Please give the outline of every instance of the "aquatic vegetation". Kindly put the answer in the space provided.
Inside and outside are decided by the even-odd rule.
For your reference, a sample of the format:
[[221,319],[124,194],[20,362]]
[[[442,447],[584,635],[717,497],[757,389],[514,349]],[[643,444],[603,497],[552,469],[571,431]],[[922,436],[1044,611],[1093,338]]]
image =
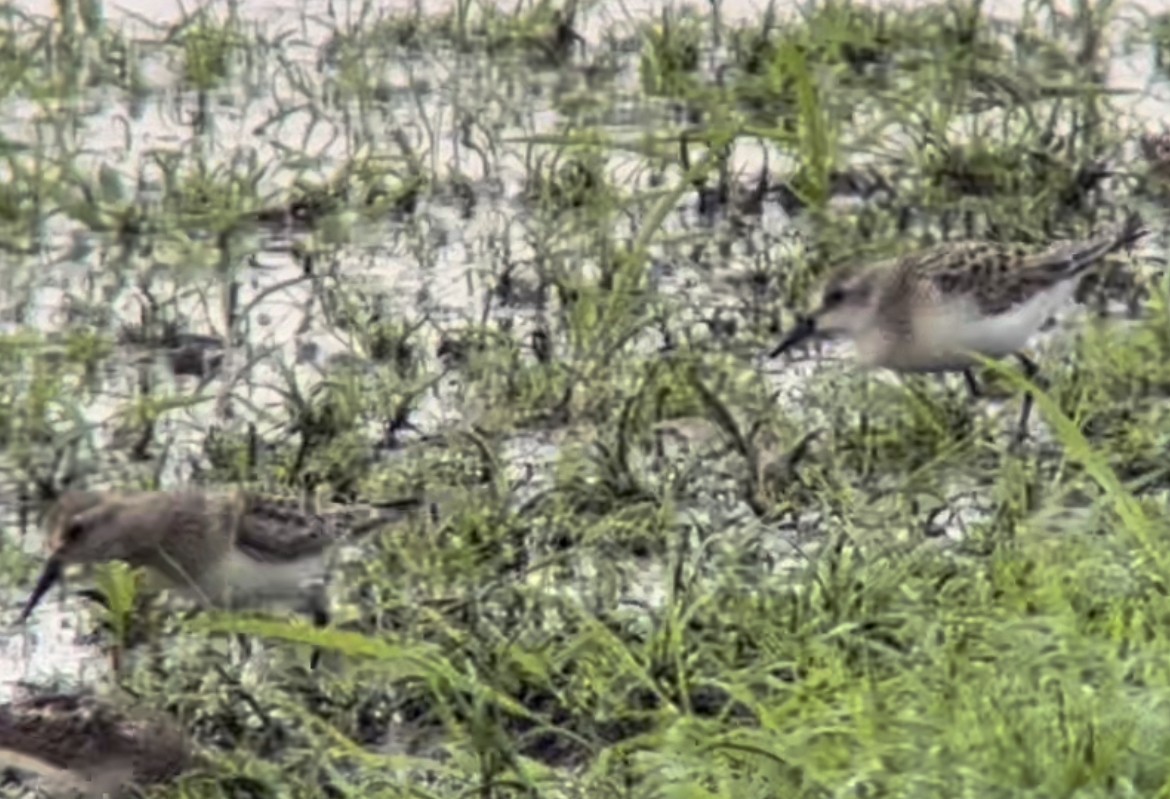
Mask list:
[[[657,4],[642,16],[611,3],[456,0],[445,9],[375,3],[248,4],[219,0],[144,16],[93,0],[60,1],[42,13],[0,9],[0,506],[0,562],[14,619],[41,566],[40,519],[67,490],[232,488],[369,508],[417,496],[420,510],[395,528],[329,549],[327,624],[263,608],[199,608],[177,592],[140,591],[135,572],[116,564],[46,595],[29,623],[30,661],[54,683],[82,680],[100,694],[128,693],[183,729],[201,764],[151,796],[274,796],[1156,796],[1169,790],[1170,637],[1166,631],[1168,317],[1158,130],[1133,109],[1140,94],[1105,81],[1119,39],[1160,65],[1165,19],[1135,35],[1119,3],[1083,3],[1064,15],[1042,2],[1001,20],[976,1],[895,6],[838,0],[744,12],[733,3]],[[1152,229],[1139,252],[1079,284],[1079,309],[1036,347],[1037,385],[997,361],[975,368],[988,399],[972,404],[958,375],[901,377],[835,364],[837,349],[788,360],[762,359],[834,269],[971,237],[1038,247],[1099,230],[1131,209]],[[79,658],[114,668],[75,675],[36,649],[64,612],[76,616]],[[1020,396],[1034,392],[1033,440],[1009,447]]]

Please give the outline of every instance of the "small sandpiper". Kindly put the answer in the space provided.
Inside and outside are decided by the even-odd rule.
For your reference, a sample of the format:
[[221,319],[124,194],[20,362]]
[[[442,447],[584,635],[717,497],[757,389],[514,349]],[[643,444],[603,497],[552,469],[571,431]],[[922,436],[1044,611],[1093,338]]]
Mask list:
[[[860,363],[868,367],[883,367],[904,372],[935,372],[962,371],[974,397],[981,394],[971,369],[977,363],[972,353],[994,358],[1015,355],[1031,380],[1039,370],[1023,350],[1032,336],[1073,295],[1079,278],[1108,254],[1131,244],[1147,233],[1138,214],[1130,214],[1121,222],[1088,239],[1060,242],[1036,253],[1022,246],[981,241],[950,242],[873,264],[845,266],[827,279],[818,309],[800,321],[768,356],[775,357],[810,337],[843,335],[852,339]],[[1033,397],[1025,395],[1016,440],[1025,436]]]
[[291,603],[311,613],[318,626],[327,623],[328,617],[321,588],[333,545],[403,519],[423,505],[420,499],[405,499],[376,505],[311,512],[293,500],[269,497],[244,490],[225,491],[181,490],[128,492],[71,491],[63,495],[48,515],[50,555],[17,623],[25,621],[49,589],[62,577],[65,566],[119,560],[145,569],[163,586],[178,589],[205,606],[234,608],[274,602]]
[[58,796],[127,796],[144,787],[172,780],[194,764],[195,758],[181,729],[163,717],[123,710],[109,702],[91,696],[56,693],[23,697],[0,707],[0,766],[34,776],[39,791]]
[[1139,140],[1141,153],[1148,165],[1148,174],[1154,183],[1164,187],[1170,179],[1170,131],[1164,127],[1162,131],[1157,133],[1149,132],[1142,135]]

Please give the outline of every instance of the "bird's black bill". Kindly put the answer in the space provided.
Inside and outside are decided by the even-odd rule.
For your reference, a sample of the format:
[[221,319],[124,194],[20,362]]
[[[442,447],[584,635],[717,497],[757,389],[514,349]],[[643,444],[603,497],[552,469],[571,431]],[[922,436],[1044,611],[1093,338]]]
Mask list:
[[816,333],[816,326],[815,319],[810,316],[800,317],[794,327],[784,338],[769,354],[768,358],[775,358],[789,349],[811,337]]
[[58,558],[50,557],[43,570],[17,621],[18,624],[23,624],[28,618],[44,596],[61,578],[63,571],[63,564]]

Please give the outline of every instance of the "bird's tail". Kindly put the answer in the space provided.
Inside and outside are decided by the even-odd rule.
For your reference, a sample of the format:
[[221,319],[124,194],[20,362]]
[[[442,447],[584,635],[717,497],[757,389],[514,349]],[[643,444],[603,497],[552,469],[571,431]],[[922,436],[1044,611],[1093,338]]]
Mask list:
[[373,502],[361,508],[348,509],[343,513],[348,523],[348,537],[357,538],[368,534],[381,528],[401,521],[421,511],[426,505],[423,499],[416,497],[409,497],[395,500]]
[[1061,244],[1037,255],[1032,266],[1036,271],[1046,273],[1054,280],[1063,280],[1074,276],[1089,268],[1106,255],[1131,244],[1149,233],[1138,213],[1129,211],[1124,219],[1101,233],[1089,239]]

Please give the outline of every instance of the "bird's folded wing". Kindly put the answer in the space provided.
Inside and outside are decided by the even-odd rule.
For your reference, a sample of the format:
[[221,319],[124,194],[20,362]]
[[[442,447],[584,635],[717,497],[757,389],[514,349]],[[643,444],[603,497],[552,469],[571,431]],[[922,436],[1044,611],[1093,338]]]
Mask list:
[[344,509],[333,512],[315,513],[298,507],[290,502],[251,497],[240,510],[236,522],[236,546],[247,555],[263,562],[288,562],[319,554],[341,539],[353,535],[359,535],[401,519],[421,505],[421,499],[406,499],[360,509]]

